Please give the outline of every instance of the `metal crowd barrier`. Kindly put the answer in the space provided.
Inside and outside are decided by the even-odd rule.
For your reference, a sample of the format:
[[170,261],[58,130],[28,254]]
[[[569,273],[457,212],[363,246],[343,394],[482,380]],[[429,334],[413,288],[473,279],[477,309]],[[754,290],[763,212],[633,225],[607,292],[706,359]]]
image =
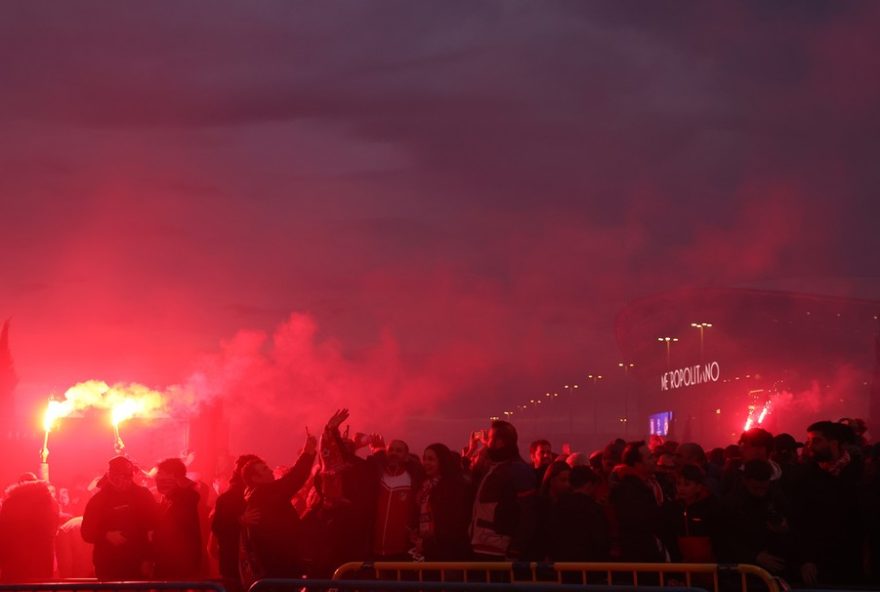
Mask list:
[[[554,582],[518,583],[450,582],[365,580],[324,580],[302,579],[264,579],[256,582],[251,586],[248,592],[279,592],[307,590],[331,590],[335,592],[366,592],[370,591],[393,592],[633,592],[637,588],[632,586],[601,586],[567,585]],[[647,586],[638,586],[638,592],[706,592],[696,588]]]
[[697,587],[716,592],[736,590],[743,592],[783,592],[788,588],[786,584],[760,567],[744,564],[634,563],[565,563],[469,562],[350,562],[339,567],[333,575],[333,580],[370,579],[405,581],[473,582],[532,583],[546,583],[617,586],[621,585],[634,587],[657,586],[665,588],[675,586],[688,588]]
[[18,583],[0,584],[0,592],[129,592],[156,591],[183,592],[193,591],[214,592],[226,592],[225,588],[219,582],[201,581],[130,581],[110,582],[93,580],[89,581],[75,580],[77,581],[63,581],[47,583]]

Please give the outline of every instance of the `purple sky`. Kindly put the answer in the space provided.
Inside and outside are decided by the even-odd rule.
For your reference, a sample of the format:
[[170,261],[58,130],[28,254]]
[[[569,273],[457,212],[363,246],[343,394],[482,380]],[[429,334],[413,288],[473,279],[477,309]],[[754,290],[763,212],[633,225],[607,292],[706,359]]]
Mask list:
[[[796,278],[877,278],[880,175],[880,9],[876,3],[409,2],[0,2],[0,278],[0,318],[12,317],[12,343],[24,402],[89,378],[143,382],[158,387],[190,381],[194,372],[225,389],[266,388],[274,406],[304,391],[329,392],[327,410],[367,391],[363,411],[387,397],[400,416],[439,412],[481,415],[592,369],[617,365],[613,315],[631,299],[687,285],[811,287]],[[835,281],[846,293],[879,297],[859,290],[865,282]],[[279,331],[274,347],[262,339]]]

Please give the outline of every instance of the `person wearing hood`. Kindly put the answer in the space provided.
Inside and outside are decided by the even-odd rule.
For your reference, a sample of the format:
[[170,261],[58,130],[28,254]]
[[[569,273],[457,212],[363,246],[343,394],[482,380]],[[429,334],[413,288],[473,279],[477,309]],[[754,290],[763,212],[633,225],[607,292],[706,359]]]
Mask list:
[[159,515],[153,539],[155,547],[155,576],[167,580],[177,579],[181,580],[197,578],[200,574],[202,554],[201,531],[199,517],[199,494],[196,490],[195,483],[186,477],[186,467],[180,458],[170,458],[158,463],[155,480],[158,492],[162,495]]
[[517,432],[513,425],[505,421],[495,420],[491,425],[484,457],[476,464],[473,482],[477,484],[471,528],[471,543],[475,558],[484,560],[519,559],[526,553],[536,530],[536,483],[534,470],[521,458],[517,443]]
[[47,482],[37,480],[35,476],[25,475],[21,481],[7,488],[0,513],[0,578],[4,582],[49,581],[53,576],[54,538],[59,522],[59,508]]
[[155,528],[158,516],[158,505],[149,490],[134,483],[135,467],[130,460],[121,455],[109,460],[107,473],[99,482],[99,490],[89,501],[85,509],[81,529],[82,538],[87,542],[94,544],[93,558],[96,576],[100,580],[137,580],[148,575],[151,556],[149,535]]

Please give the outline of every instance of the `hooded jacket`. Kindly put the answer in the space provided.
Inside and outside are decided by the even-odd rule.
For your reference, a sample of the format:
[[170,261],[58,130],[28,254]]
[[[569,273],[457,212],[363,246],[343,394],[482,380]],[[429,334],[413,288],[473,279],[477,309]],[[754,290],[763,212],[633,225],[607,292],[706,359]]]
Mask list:
[[54,540],[59,521],[59,507],[45,481],[30,481],[11,486],[6,493],[6,497],[0,510],[0,574],[5,582],[37,581],[51,579],[53,574]]
[[[85,541],[94,544],[93,557],[97,579],[137,579],[142,577],[141,569],[143,562],[153,558],[148,536],[156,527],[159,506],[148,489],[134,484],[124,490],[116,489],[104,478],[98,492],[89,501],[85,509],[81,529],[82,536]],[[107,534],[112,531],[120,531],[127,541],[121,545],[116,546],[107,541]]]

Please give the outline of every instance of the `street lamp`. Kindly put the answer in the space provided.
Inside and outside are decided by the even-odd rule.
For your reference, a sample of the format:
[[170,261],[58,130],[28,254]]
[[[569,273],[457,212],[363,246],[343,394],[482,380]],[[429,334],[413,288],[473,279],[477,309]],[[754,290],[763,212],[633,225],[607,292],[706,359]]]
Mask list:
[[670,359],[671,361],[671,355],[670,351],[672,342],[679,342],[678,338],[672,337],[658,337],[658,341],[664,343],[666,348],[667,368],[671,367]]
[[[623,420],[625,433],[625,436],[628,436],[629,414],[629,408],[628,399],[629,389],[628,384],[624,386],[624,397],[625,411]],[[623,369],[625,376],[628,375],[629,370],[636,365],[632,362],[619,362],[618,364],[619,368]]]
[[701,362],[703,361],[704,343],[704,330],[713,326],[711,323],[703,322],[698,323],[691,323],[690,326],[699,330],[700,332],[700,358]]
[[564,385],[564,388],[567,392],[567,397],[569,400],[568,418],[569,428],[569,441],[574,441],[573,418],[574,395],[575,391],[580,388],[578,384],[574,384],[572,385]]
[[[594,407],[593,411],[594,435],[598,435],[598,397],[596,391],[593,394],[593,399]],[[595,385],[599,382],[605,378],[601,375],[588,374],[587,379]]]

